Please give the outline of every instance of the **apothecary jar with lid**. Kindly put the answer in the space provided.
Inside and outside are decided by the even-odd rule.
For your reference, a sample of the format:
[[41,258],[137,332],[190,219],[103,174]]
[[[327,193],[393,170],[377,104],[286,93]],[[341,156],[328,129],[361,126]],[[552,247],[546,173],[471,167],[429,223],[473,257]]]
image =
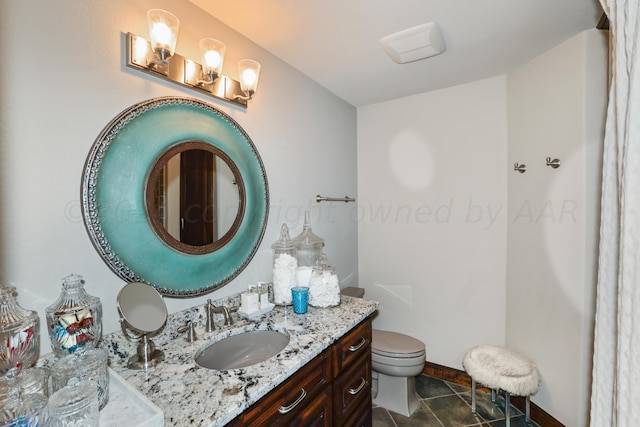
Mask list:
[[72,274],[63,278],[62,290],[58,299],[50,306],[46,308],[46,316],[51,345],[53,351],[56,357],[62,357],[84,347],[88,349],[95,348],[102,336],[102,305],[99,298],[88,294],[84,287],[84,282],[81,276]]
[[39,356],[39,344],[40,324],[37,312],[25,309],[19,305],[16,299],[15,287],[0,285],[0,374],[4,374],[12,368],[29,368],[35,364]]
[[273,289],[274,303],[277,305],[291,305],[292,301],[291,288],[296,286],[296,274],[297,264],[295,246],[291,240],[287,224],[282,224],[279,239],[272,244],[273,256]]

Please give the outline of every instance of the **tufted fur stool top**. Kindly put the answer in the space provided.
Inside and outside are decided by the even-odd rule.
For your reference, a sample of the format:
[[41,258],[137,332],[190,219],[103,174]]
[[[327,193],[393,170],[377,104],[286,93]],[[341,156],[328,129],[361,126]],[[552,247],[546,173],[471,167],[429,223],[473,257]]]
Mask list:
[[530,423],[530,396],[538,391],[539,383],[539,376],[538,371],[534,363],[520,353],[504,347],[488,345],[473,347],[465,356],[463,360],[464,369],[472,377],[472,412],[476,414],[476,382],[492,389],[492,401],[495,402],[495,390],[501,390],[505,391],[505,408],[506,426],[510,427],[510,395],[526,396],[526,422]]

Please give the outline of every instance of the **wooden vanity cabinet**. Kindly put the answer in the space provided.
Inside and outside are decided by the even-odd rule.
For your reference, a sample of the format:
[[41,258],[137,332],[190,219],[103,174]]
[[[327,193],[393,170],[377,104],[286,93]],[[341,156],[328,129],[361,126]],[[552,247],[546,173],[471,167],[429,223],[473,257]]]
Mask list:
[[341,426],[358,427],[371,425],[371,319],[366,319],[318,356],[231,422],[229,426]]

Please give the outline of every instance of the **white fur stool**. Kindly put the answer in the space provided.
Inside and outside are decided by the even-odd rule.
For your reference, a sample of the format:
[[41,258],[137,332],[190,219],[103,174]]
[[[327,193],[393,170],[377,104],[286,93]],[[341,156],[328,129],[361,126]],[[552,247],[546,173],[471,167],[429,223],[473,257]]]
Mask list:
[[495,402],[495,390],[505,390],[505,408],[506,426],[510,427],[510,395],[526,396],[526,422],[530,423],[530,395],[535,394],[539,386],[539,376],[538,371],[534,363],[526,357],[508,348],[489,345],[476,346],[468,352],[463,360],[464,369],[472,377],[472,412],[476,414],[476,382],[492,389],[492,401]]

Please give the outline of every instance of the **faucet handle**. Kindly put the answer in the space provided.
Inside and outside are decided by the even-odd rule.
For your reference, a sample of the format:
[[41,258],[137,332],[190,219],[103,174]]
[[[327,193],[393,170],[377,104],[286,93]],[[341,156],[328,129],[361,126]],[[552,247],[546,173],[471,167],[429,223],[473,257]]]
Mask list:
[[192,343],[197,340],[194,323],[191,320],[187,321],[185,325],[178,327],[177,332],[182,333],[186,332],[187,334],[186,338],[185,338],[188,342]]

